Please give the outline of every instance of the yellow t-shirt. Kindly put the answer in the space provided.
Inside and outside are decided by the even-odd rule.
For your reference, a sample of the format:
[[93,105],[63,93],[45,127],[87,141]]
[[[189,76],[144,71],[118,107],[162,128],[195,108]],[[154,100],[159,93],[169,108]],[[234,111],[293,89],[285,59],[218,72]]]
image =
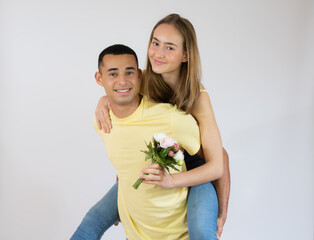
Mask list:
[[184,188],[164,189],[155,185],[141,184],[136,191],[132,186],[141,174],[140,170],[152,162],[145,160],[145,154],[140,150],[147,150],[145,142],[150,142],[154,134],[161,132],[175,139],[187,151],[192,155],[196,154],[200,147],[200,139],[198,126],[194,118],[179,110],[170,104],[158,103],[158,104],[150,102],[144,96],[136,111],[128,117],[120,119],[110,112],[112,127],[110,134],[106,134],[97,127],[96,120],[94,124],[95,129],[104,142],[109,159],[114,166],[119,179],[118,198],[118,203],[119,215],[124,228],[126,235],[129,240],[137,240],[141,239],[148,240],[152,239],[163,240],[173,240],[177,239],[184,240],[189,239],[186,218],[186,204],[188,189]]

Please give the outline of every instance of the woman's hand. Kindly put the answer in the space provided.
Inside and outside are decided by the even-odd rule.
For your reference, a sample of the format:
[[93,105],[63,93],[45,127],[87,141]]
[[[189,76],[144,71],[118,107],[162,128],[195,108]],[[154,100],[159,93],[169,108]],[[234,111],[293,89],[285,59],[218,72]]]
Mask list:
[[109,114],[110,104],[107,96],[102,96],[104,97],[101,97],[97,105],[95,113],[97,125],[99,129],[103,129],[105,133],[109,133],[111,128],[112,128],[111,122]]
[[158,164],[150,164],[152,165],[148,165],[145,169],[142,169],[142,173],[144,173],[139,177],[145,180],[142,183],[151,184],[162,187],[163,188],[174,188],[173,179],[173,178],[163,167]]
[[217,229],[216,236],[218,240],[220,240],[223,230],[223,227],[225,223],[226,219],[227,218],[219,215],[218,214],[217,223]]

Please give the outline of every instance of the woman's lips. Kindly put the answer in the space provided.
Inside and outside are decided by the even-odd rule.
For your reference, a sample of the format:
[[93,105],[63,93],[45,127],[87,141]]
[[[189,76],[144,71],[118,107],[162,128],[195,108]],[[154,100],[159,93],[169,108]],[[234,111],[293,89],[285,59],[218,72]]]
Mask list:
[[164,62],[154,59],[154,63],[159,66],[165,64]]

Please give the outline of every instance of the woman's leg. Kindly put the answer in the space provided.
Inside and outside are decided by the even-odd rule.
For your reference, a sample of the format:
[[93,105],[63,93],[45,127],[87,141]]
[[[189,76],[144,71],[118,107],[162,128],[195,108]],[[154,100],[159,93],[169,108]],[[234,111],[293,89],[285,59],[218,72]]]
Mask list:
[[70,240],[99,240],[107,229],[112,226],[115,222],[119,220],[118,209],[117,205],[118,181],[107,193],[105,196],[90,209],[73,235]]
[[216,240],[217,223],[218,209],[218,200],[214,185],[210,182],[203,184],[199,185],[190,187],[187,205],[187,218],[189,235],[191,240]]

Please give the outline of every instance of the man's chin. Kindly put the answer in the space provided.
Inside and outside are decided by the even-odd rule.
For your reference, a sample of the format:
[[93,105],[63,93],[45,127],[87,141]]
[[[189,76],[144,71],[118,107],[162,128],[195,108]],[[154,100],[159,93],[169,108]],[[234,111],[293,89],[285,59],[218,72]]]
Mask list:
[[137,102],[138,98],[133,96],[127,96],[125,97],[119,97],[121,98],[117,99],[116,104],[121,106],[125,106],[132,105],[135,103],[139,103]]

